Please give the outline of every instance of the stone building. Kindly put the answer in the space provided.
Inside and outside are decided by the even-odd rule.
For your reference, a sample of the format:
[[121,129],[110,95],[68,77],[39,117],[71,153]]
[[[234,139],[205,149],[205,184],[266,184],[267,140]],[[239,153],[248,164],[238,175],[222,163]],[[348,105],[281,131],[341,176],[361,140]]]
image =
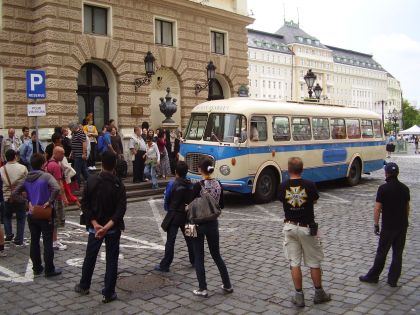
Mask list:
[[[253,20],[247,16],[246,0],[92,0],[1,0],[0,5],[0,128],[4,134],[5,129],[11,127],[20,128],[24,126],[34,127],[34,120],[27,117],[27,104],[31,101],[26,98],[25,71],[29,69],[46,70],[47,99],[37,102],[46,104],[48,116],[40,118],[41,136],[45,137],[51,133],[54,126],[67,124],[72,121],[81,121],[89,111],[94,113],[95,123],[99,129],[109,119],[115,119],[123,134],[130,135],[133,127],[147,121],[156,129],[165,117],[159,111],[159,98],[165,96],[167,86],[171,89],[172,96],[177,99],[178,111],[173,117],[180,128],[185,127],[191,109],[208,98],[207,89],[195,94],[195,85],[207,83],[206,66],[212,60],[216,67],[216,77],[213,88],[215,98],[235,96],[240,86],[248,83],[247,36],[246,28]],[[152,52],[156,60],[156,72],[151,78],[151,84],[142,86],[135,92],[134,79],[145,76],[144,58],[148,51]]]
[[[370,55],[346,49],[325,45],[318,39],[308,34],[292,21],[285,21],[283,26],[276,33],[268,33],[249,29],[248,34],[249,82],[252,96],[269,99],[284,99],[301,100],[308,96],[306,83],[304,77],[308,70],[312,69],[317,76],[317,81],[323,89],[321,98],[323,102],[363,108],[382,113],[382,99],[386,105],[384,109],[385,117],[389,109],[401,110],[401,89],[398,81],[390,74]],[[288,91],[284,92],[284,85],[288,82]]]

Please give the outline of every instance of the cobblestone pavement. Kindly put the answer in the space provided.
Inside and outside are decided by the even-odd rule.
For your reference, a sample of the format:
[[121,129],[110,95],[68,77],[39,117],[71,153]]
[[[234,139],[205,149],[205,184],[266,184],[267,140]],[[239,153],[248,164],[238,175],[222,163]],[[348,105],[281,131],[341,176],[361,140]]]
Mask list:
[[282,211],[278,202],[262,205],[253,205],[248,197],[231,194],[227,194],[227,206],[220,219],[221,251],[229,270],[235,291],[230,295],[224,295],[220,289],[220,276],[208,253],[206,258],[209,298],[205,299],[194,297],[190,292],[198,286],[194,270],[189,267],[185,244],[182,238],[177,239],[175,260],[168,275],[151,271],[163,255],[164,235],[159,229],[161,219],[164,214],[161,199],[131,204],[126,216],[127,229],[122,240],[119,270],[120,274],[117,292],[120,300],[102,305],[100,293],[104,270],[104,255],[98,260],[90,295],[81,297],[72,291],[79,279],[86,241],[86,233],[77,223],[78,219],[76,211],[68,213],[67,224],[60,234],[62,239],[69,247],[67,251],[56,252],[55,265],[63,268],[63,274],[55,279],[33,278],[29,258],[29,248],[9,248],[7,258],[0,258],[0,314],[103,314],[214,314],[218,313],[237,314],[255,313],[262,314],[420,314],[420,233],[418,205],[420,201],[420,156],[409,155],[391,158],[400,164],[401,172],[400,178],[411,188],[412,204],[411,223],[404,253],[403,270],[399,288],[391,288],[385,284],[386,271],[376,286],[359,282],[358,276],[366,273],[373,261],[378,238],[373,233],[373,206],[377,186],[383,183],[383,171],[376,172],[370,176],[364,176],[362,184],[354,188],[335,183],[320,185],[321,197],[315,211],[320,225],[326,258],[323,267],[324,288],[332,294],[333,300],[325,305],[314,305],[312,301],[313,295],[308,270],[304,268],[304,289],[307,307],[298,311],[290,302],[292,287],[289,271],[282,249]]

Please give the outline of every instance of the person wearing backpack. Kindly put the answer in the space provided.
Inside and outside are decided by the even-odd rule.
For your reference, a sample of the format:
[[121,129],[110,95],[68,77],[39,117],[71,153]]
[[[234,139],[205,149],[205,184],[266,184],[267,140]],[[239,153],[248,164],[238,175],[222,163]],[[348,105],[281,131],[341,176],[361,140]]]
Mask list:
[[164,272],[169,272],[169,269],[174,257],[174,249],[176,237],[179,229],[182,231],[188,248],[189,258],[191,265],[194,266],[194,257],[191,238],[185,236],[185,228],[186,218],[185,205],[192,201],[192,184],[186,177],[188,171],[188,167],[186,163],[181,160],[176,166],[176,176],[175,181],[171,182],[170,187],[170,191],[166,192],[165,201],[166,209],[168,211],[162,223],[162,227],[167,233],[167,240],[165,246],[165,252],[164,256],[159,264],[155,266],[154,270]]
[[96,262],[103,240],[105,240],[106,246],[106,267],[104,285],[102,292],[103,297],[102,302],[106,303],[114,301],[117,297],[115,289],[117,279],[119,252],[121,232],[125,229],[124,220],[123,220],[126,210],[127,200],[125,187],[121,180],[113,174],[116,164],[117,156],[111,152],[105,151],[102,155],[102,172],[88,178],[86,187],[83,193],[82,202],[82,209],[86,223],[86,228],[89,233],[85,256],[82,269],[82,275],[78,284],[76,284],[74,290],[81,295],[88,295]]
[[[232,293],[233,289],[230,280],[227,268],[220,254],[219,241],[219,230],[217,217],[214,220],[201,223],[197,225],[197,237],[191,237],[194,251],[194,258],[196,273],[199,284],[199,289],[193,290],[193,294],[200,297],[208,297],[206,278],[204,264],[204,240],[207,239],[209,250],[212,257],[219,270],[222,280],[222,284],[221,289],[226,293]],[[219,181],[211,177],[211,175],[214,171],[214,167],[212,161],[208,158],[204,158],[200,160],[198,169],[203,179],[203,180],[193,185],[193,193],[194,199],[200,197],[201,189],[204,189],[219,203],[220,209],[224,209],[223,189]]]

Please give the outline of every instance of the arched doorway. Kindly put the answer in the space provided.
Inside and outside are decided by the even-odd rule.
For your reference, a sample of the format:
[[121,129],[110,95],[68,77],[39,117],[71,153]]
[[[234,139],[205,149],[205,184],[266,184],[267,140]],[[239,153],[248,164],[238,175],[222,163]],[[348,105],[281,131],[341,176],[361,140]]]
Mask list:
[[102,128],[109,119],[109,92],[108,81],[104,72],[96,65],[92,63],[86,63],[80,70],[78,78],[78,88],[77,92],[78,96],[78,112],[79,122],[81,123],[88,113],[92,112],[95,126],[99,129]]
[[224,99],[224,96],[223,89],[218,79],[213,79],[209,86],[209,95],[208,100],[213,100]]

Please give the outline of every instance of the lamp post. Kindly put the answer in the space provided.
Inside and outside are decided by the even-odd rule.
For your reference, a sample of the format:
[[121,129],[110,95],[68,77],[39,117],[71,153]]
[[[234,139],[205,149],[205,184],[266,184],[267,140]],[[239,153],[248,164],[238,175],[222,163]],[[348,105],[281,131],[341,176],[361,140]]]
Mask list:
[[137,92],[139,87],[150,84],[152,80],[151,78],[155,73],[155,58],[152,53],[148,51],[144,59],[145,71],[146,76],[145,77],[137,78],[134,80],[135,90]]
[[207,81],[204,85],[197,83],[196,83],[194,87],[196,96],[203,90],[208,87],[209,87],[208,100],[212,100],[213,90],[212,83],[215,78],[216,74],[216,67],[213,62],[214,61],[209,61],[208,65],[206,66],[207,76]]
[[397,130],[398,122],[400,119],[400,113],[394,108],[392,112],[389,109],[388,115],[388,119],[391,124],[392,122],[392,124],[394,128],[395,135],[397,134]]
[[[384,114],[385,116],[384,105],[387,105],[387,102],[385,100],[381,100],[377,102],[375,102],[375,106],[377,103],[378,105],[381,104],[381,108],[382,122],[382,127],[384,130],[385,124],[384,126],[385,122],[384,121],[385,119]],[[376,105],[375,108],[376,110]]]
[[314,89],[313,87],[315,82],[317,78],[318,77],[314,74],[310,68],[307,73],[304,77],[304,79],[308,87],[308,89],[309,99],[313,99],[312,96],[313,93],[315,93],[315,98],[319,101],[321,95],[322,89],[318,82]]

